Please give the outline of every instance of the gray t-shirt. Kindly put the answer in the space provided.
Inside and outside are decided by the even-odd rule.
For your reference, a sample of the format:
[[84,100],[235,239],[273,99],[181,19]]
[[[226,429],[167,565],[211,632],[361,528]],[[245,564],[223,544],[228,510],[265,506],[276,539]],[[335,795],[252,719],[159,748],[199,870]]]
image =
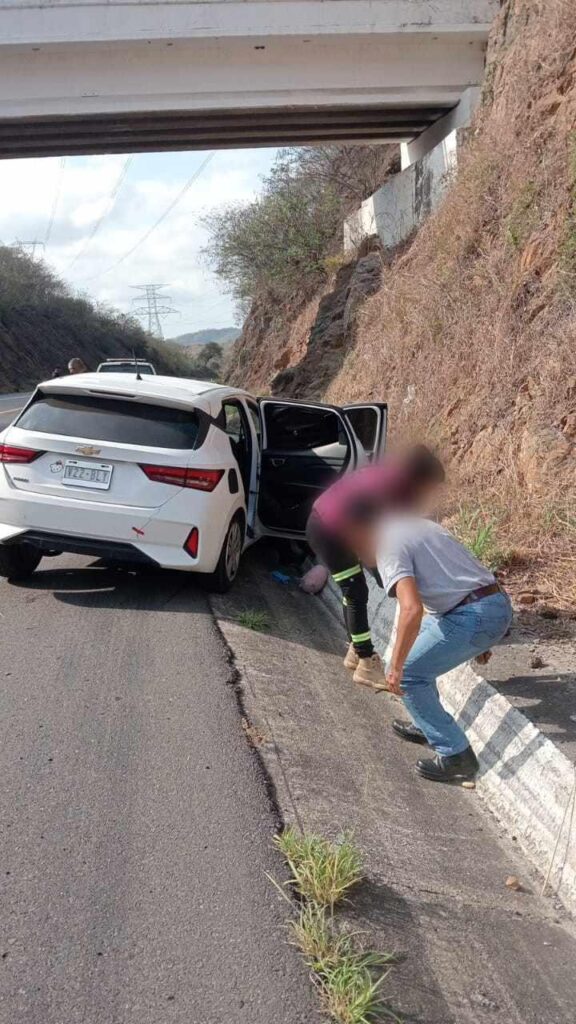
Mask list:
[[495,582],[495,576],[487,569],[451,534],[443,527],[429,520],[415,517],[395,517],[387,520],[382,524],[378,538],[377,563],[386,593],[392,594],[398,581],[407,577],[414,577],[426,610],[437,615],[443,614],[453,608],[472,591]]

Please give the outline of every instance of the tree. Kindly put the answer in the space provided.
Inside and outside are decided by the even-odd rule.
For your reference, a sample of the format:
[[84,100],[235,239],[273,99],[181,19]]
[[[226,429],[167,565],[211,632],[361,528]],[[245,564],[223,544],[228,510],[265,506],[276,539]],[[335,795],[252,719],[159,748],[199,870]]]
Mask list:
[[191,359],[190,376],[203,380],[209,380],[218,381],[222,371],[224,353],[221,345],[216,342],[207,342],[200,350],[196,356]]
[[398,148],[390,146],[335,146],[282,150],[269,175],[264,178],[262,193],[252,202],[224,207],[212,212],[204,221],[211,233],[211,240],[205,252],[217,275],[229,285],[241,307],[245,308],[255,296],[265,292],[272,300],[285,301],[296,295],[307,296],[315,290],[326,273],[325,258],[341,249],[342,224],[346,215],[381,184],[397,160]]

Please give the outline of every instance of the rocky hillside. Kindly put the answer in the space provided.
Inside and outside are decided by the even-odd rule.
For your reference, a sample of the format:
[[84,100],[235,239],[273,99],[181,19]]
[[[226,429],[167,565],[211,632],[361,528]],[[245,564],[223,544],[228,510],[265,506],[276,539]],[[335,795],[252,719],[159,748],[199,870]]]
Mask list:
[[[270,309],[253,307],[235,354],[233,375],[283,394],[323,396],[334,401],[385,397],[391,405],[391,428],[398,437],[423,436],[436,443],[450,464],[452,487],[450,512],[478,538],[489,536],[495,560],[515,567],[530,595],[561,605],[576,605],[576,20],[573,0],[504,0],[493,31],[488,54],[483,103],[459,167],[458,176],[442,205],[403,252],[379,257],[373,252],[341,270],[310,303],[281,315]],[[381,273],[376,293],[368,297]]]
[[385,259],[376,240],[370,240],[354,261],[345,263],[331,275],[311,301],[293,302],[272,310],[266,298],[255,299],[244,325],[241,337],[232,350],[228,366],[227,379],[236,384],[249,387],[254,391],[288,397],[321,398],[342,368],[347,353],[352,350],[357,334],[357,315],[365,299],[379,291]]
[[51,375],[55,368],[65,369],[70,358],[80,356],[91,369],[107,358],[121,357],[133,354],[152,360],[160,373],[189,376],[189,360],[176,346],[152,340],[134,320],[113,311],[98,308],[87,300],[74,297],[43,263],[33,260],[21,250],[0,246],[0,392],[13,392],[25,390]]

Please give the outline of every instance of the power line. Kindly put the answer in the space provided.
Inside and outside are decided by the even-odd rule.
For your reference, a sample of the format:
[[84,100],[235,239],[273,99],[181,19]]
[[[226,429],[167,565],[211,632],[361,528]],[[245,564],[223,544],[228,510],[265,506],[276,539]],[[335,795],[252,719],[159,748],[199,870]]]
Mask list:
[[66,163],[66,157],[60,158],[56,188],[50,217],[44,241],[44,245],[47,246],[50,239],[54,223],[60,196],[64,170]]
[[83,246],[78,253],[74,256],[69,264],[64,268],[64,272],[68,272],[75,264],[76,262],[84,256],[92,241],[105,219],[111,212],[115,204],[116,199],[128,172],[134,157],[130,155],[125,161],[109,196],[108,201],[100,217],[95,223]]
[[134,253],[151,235],[174,209],[208,165],[215,155],[213,152],[208,154],[204,160],[157,220],[132,247],[132,248],[112,264],[105,270],[97,274],[82,280],[92,281],[104,276],[120,265]]
[[142,293],[133,300],[136,303],[145,303],[134,309],[134,314],[142,318],[147,318],[148,326],[148,333],[157,338],[163,339],[162,324],[162,319],[178,312],[166,303],[170,302],[170,297],[159,294],[164,285],[159,284],[145,284],[147,285],[131,286]]

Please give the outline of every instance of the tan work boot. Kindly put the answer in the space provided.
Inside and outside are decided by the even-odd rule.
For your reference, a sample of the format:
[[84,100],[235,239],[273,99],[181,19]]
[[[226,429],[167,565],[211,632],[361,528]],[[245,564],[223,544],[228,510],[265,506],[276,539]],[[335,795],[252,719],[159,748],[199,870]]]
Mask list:
[[371,657],[359,659],[358,665],[353,676],[353,680],[355,683],[369,687],[376,691],[388,690],[387,686],[384,667],[378,654],[374,653]]
[[352,643],[350,643],[343,661],[344,667],[350,671],[354,672],[358,666],[360,660],[358,655],[356,652]]

